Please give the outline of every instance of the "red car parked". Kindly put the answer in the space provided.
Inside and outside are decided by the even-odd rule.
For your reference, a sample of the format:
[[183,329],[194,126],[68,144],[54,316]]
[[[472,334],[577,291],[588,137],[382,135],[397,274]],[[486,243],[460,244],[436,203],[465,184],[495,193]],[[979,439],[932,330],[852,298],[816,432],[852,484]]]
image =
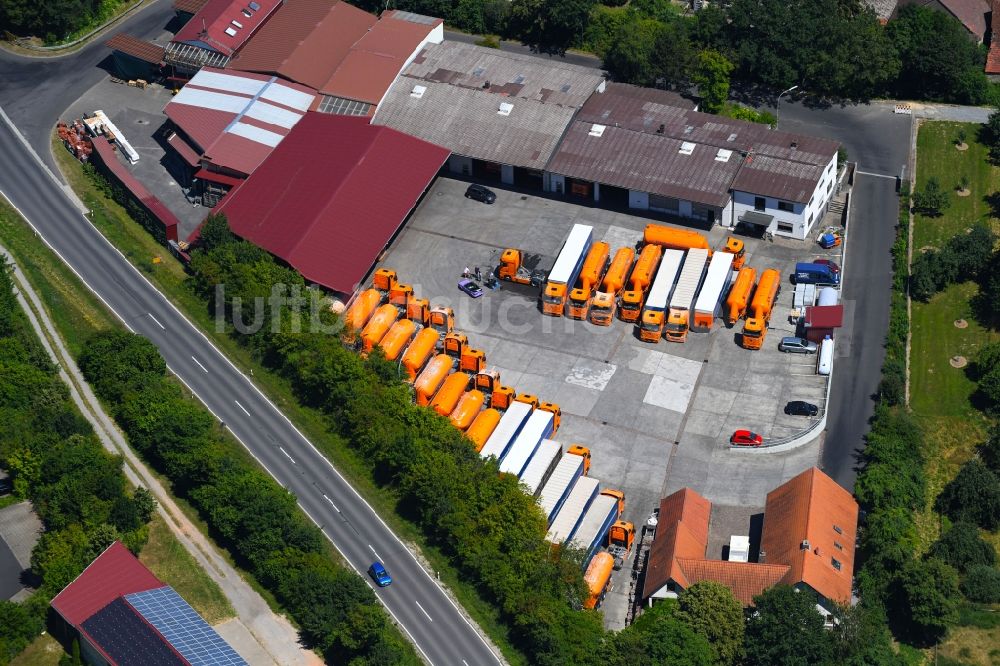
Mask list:
[[733,445],[744,446],[761,446],[763,442],[763,438],[760,435],[749,430],[742,429],[734,432],[730,439],[730,443]]

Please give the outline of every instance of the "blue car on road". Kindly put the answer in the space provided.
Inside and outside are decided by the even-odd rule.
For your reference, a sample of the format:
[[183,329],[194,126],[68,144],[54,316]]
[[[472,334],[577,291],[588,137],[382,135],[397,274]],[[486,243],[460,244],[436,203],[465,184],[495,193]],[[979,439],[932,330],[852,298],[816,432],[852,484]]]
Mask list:
[[377,561],[368,568],[368,573],[380,587],[386,587],[392,583],[392,579],[391,577],[381,562]]

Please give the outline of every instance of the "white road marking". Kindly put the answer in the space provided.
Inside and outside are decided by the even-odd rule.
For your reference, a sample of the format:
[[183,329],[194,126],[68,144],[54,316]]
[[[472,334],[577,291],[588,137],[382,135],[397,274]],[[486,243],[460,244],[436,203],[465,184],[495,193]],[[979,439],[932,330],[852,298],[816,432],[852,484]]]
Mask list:
[[163,330],[165,330],[165,328],[155,317],[152,313],[148,313],[148,316]]
[[321,495],[332,505],[335,510],[339,513],[341,512],[340,510],[334,502],[325,494]]
[[251,416],[248,410],[238,401],[234,400],[234,402],[247,416]]
[[377,559],[381,561],[381,558],[375,550],[369,543],[368,546],[370,550],[371,550],[376,557]]
[[861,175],[891,179],[895,180],[898,177],[895,175],[881,174],[877,173],[867,172],[858,170],[855,172],[857,175]]
[[283,449],[283,447],[279,446],[279,450],[293,463],[291,464],[297,464],[296,462],[288,452]]
[[465,666],[469,666],[468,662],[467,661],[463,659],[462,662]]
[[420,605],[418,601],[414,600],[417,606],[424,614],[428,619],[429,621],[433,622],[433,620],[431,617],[424,608]]
[[192,355],[191,357],[194,362],[206,373],[208,373],[208,371],[203,364],[199,362],[197,358]]

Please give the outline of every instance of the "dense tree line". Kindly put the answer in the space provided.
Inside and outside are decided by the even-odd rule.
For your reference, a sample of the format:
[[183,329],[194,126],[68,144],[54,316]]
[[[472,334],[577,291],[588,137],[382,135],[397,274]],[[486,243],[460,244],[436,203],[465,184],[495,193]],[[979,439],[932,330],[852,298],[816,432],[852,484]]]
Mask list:
[[13,284],[6,258],[0,255],[0,466],[10,472],[14,497],[30,500],[45,529],[31,556],[31,573],[36,577],[37,591],[23,603],[0,601],[0,663],[7,663],[43,630],[48,602],[112,542],[119,540],[137,554],[148,538],[147,525],[157,503],[143,487],[131,492],[121,469],[121,459],[106,452],[83,417],[74,408],[67,389],[34,334],[14,296]]
[[100,13],[106,0],[46,0],[42,3],[29,0],[0,0],[0,25],[5,30],[20,36],[34,36],[41,37],[47,42],[54,42],[62,39],[79,29],[91,23]]
[[169,477],[175,491],[190,500],[219,538],[296,619],[307,642],[323,651],[330,663],[381,664],[416,663],[412,651],[389,629],[389,620],[369,587],[354,573],[332,561],[322,534],[298,509],[295,498],[262,471],[232,450],[205,409],[185,396],[177,385],[167,379],[166,365],[155,346],[144,338],[118,330],[97,334],[86,343],[79,360],[81,370],[113,414],[138,452]]

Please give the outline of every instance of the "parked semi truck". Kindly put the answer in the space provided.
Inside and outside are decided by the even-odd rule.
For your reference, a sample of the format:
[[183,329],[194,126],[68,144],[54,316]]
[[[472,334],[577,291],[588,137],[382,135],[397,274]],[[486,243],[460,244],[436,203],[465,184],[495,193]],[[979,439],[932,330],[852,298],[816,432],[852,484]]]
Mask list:
[[461,397],[449,417],[452,424],[457,428],[463,431],[470,427],[483,407],[485,400],[484,394],[480,391],[473,389],[465,392]]
[[763,273],[752,299],[741,337],[742,346],[747,349],[760,349],[766,336],[767,326],[773,310],[774,303],[780,291],[780,272],[775,269],[767,269]]
[[555,544],[559,544],[570,541],[576,533],[582,521],[583,517],[600,491],[600,481],[591,477],[580,477],[576,482],[550,525],[547,535],[547,540]]
[[593,243],[577,279],[575,288],[570,292],[567,309],[567,316],[574,319],[581,320],[586,319],[594,291],[600,283],[609,265],[610,247],[605,241]]
[[621,321],[633,323],[638,321],[646,296],[657,270],[663,251],[659,245],[648,244],[642,250],[629,278],[628,289],[622,293],[618,308],[618,316]]
[[595,292],[591,305],[589,315],[589,321],[593,324],[601,326],[609,326],[612,320],[617,299],[624,287],[631,271],[635,258],[635,250],[629,246],[617,250],[612,260],[598,291]]
[[358,333],[367,323],[381,302],[382,296],[376,289],[368,289],[359,294],[347,310],[343,319],[344,327],[342,337],[347,344],[352,344],[356,339]]
[[721,315],[723,296],[725,295],[733,275],[734,255],[727,252],[715,252],[710,260],[703,284],[695,302],[693,316],[691,324],[691,330],[706,332],[711,330],[716,317]]
[[454,363],[452,358],[442,353],[430,360],[414,382],[415,398],[417,404],[421,406],[429,405],[433,397],[437,392],[443,382],[453,368]]
[[538,495],[539,504],[545,514],[550,525],[562,506],[577,480],[584,474],[584,457],[575,453],[571,450],[567,450],[560,460],[547,482],[542,486],[541,491]]
[[385,358],[390,361],[397,361],[400,357],[403,351],[410,342],[416,332],[418,326],[414,321],[407,319],[400,319],[395,322],[379,343],[378,346],[382,348]]
[[465,373],[455,372],[447,377],[431,401],[430,406],[439,414],[446,417],[450,415],[457,405],[463,394],[468,390],[471,380]]
[[745,263],[746,257],[745,245],[743,241],[737,238],[731,236],[726,239],[725,251],[733,255],[733,263],[732,270],[737,271],[741,269]]
[[751,267],[742,267],[738,274],[726,300],[726,320],[728,325],[732,326],[745,315],[750,299],[756,278],[756,270]]
[[526,466],[537,450],[542,441],[552,436],[553,415],[547,411],[536,409],[532,413],[501,462],[499,471],[520,477],[524,471]]
[[664,251],[656,276],[645,300],[639,331],[639,336],[642,341],[657,343],[661,337],[666,317],[666,308],[682,267],[685,262],[685,252],[677,249],[669,249]]
[[541,443],[520,476],[520,481],[528,490],[531,495],[537,497],[541,488],[546,483],[558,464],[562,456],[562,448],[559,443],[551,439],[545,439]]
[[620,490],[604,489],[594,500],[584,515],[570,543],[572,547],[579,548],[585,550],[584,567],[599,549],[605,545],[610,528],[620,517],[624,511],[625,496]]
[[587,225],[575,224],[571,230],[558,255],[555,263],[548,276],[542,295],[542,313],[552,316],[562,316],[569,290],[575,283],[579,275],[586,257],[593,243],[593,228]]
[[545,279],[545,272],[537,269],[533,270],[529,269],[523,265],[523,254],[521,250],[513,248],[506,248],[501,255],[500,263],[497,269],[497,275],[500,279],[520,284],[535,286],[540,286]]
[[379,307],[362,330],[361,335],[362,354],[367,355],[381,340],[399,317],[399,312],[396,307],[390,304],[386,304]]
[[435,307],[430,310],[429,317],[428,326],[438,332],[442,338],[453,331],[454,325],[454,312],[452,308],[448,307]]
[[681,250],[702,249],[711,251],[706,236],[694,231],[674,228],[656,224],[648,224],[644,231],[643,244],[656,244],[664,249],[677,249]]
[[423,328],[417,334],[406,350],[402,357],[401,365],[406,374],[408,383],[414,382],[420,372],[435,352],[440,336],[438,332],[431,328]]
[[614,565],[614,558],[608,553],[602,552],[596,554],[587,566],[584,576],[584,580],[588,588],[588,597],[583,604],[584,609],[596,609],[601,605],[610,586],[611,576]]
[[501,419],[501,414],[497,409],[489,408],[478,413],[472,423],[466,431],[466,436],[473,442],[477,453],[481,451],[487,440],[494,430]]
[[666,339],[672,342],[684,343],[689,330],[695,297],[701,288],[705,275],[709,252],[701,247],[688,251],[682,270],[670,300],[670,306],[664,330]]
[[532,404],[515,401],[507,408],[496,427],[490,435],[480,453],[483,458],[493,456],[499,460],[503,459],[514,440],[521,431],[533,410]]

